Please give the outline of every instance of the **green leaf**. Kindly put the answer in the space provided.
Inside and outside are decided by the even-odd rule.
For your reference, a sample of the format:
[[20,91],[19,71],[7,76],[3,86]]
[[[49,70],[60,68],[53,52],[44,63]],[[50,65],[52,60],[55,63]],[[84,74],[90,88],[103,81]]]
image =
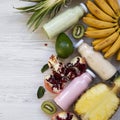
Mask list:
[[41,14],[41,15],[36,21],[34,25],[34,27],[33,31],[34,31],[38,28],[42,21],[48,13],[50,11],[45,11],[45,12]]
[[27,26],[28,24],[30,29],[32,26],[34,27],[33,30],[36,30],[39,26],[45,17],[49,15],[53,17],[58,13],[63,5],[65,5],[65,1],[68,1],[66,0],[57,0],[53,1],[49,0],[23,0],[21,1],[36,2],[36,4],[32,6],[18,8],[16,8],[22,12],[32,13],[32,15],[29,19],[27,23]]
[[42,67],[41,71],[42,73],[49,69],[49,68],[48,64],[46,64]]
[[28,21],[27,24],[28,25],[31,27],[35,22],[38,18],[42,18],[40,17],[41,15],[41,11],[39,10],[33,13],[33,14]]
[[41,86],[38,88],[37,95],[38,99],[42,98],[44,96],[45,90],[43,86]]
[[35,5],[31,5],[33,6],[29,6],[16,8],[14,9],[20,10],[21,13],[28,12],[35,12],[35,8],[34,10]]
[[59,3],[59,4],[51,8],[51,10],[49,10],[50,19],[51,18],[53,18],[60,10],[62,6],[63,5]]
[[16,8],[18,10],[27,10],[34,7],[36,5],[31,5],[33,6],[29,6]]
[[[34,27],[34,23],[35,25],[38,20],[42,21],[42,15],[43,17],[46,13],[45,9],[44,8],[43,9],[44,5],[41,1],[40,3],[36,5],[34,9],[36,10],[32,15],[29,20],[28,19],[27,26],[28,24],[30,29],[33,25]],[[34,28],[33,32],[36,28],[37,28],[39,27],[37,27],[35,28]]]

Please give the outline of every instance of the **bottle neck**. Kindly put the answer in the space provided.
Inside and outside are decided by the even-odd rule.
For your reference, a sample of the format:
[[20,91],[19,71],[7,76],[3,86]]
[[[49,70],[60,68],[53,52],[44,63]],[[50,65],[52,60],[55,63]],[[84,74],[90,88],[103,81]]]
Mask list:
[[86,81],[88,83],[92,82],[93,78],[97,77],[96,76],[91,70],[87,69],[86,68],[86,72],[82,74],[82,76],[85,82]]
[[84,15],[84,11],[82,7],[81,6],[77,6],[75,7],[74,8],[74,14],[78,14],[77,15],[79,18],[83,16]]
[[[78,78],[78,79],[75,80],[78,81],[84,85],[82,86],[86,86],[92,82],[92,76],[87,72],[84,73],[80,76]],[[79,78],[80,77],[80,80]]]
[[85,4],[84,3],[80,3],[80,5],[75,7],[74,9],[74,13],[78,14],[79,17],[82,17],[84,14],[85,13],[89,12],[88,11],[88,10]]
[[88,83],[92,82],[92,80],[93,80],[91,75],[87,72],[83,73],[86,74],[84,76],[84,80]]

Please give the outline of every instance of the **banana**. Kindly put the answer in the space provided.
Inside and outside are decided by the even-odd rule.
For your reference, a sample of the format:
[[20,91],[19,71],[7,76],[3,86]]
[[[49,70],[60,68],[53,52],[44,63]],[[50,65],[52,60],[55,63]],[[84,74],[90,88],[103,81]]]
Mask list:
[[115,22],[117,21],[110,16],[105,13],[92,2],[93,1],[88,0],[86,4],[90,12],[95,16],[101,20],[111,22]]
[[105,53],[110,49],[112,45],[110,45],[106,47],[101,51],[104,53]]
[[115,18],[117,18],[117,16],[112,9],[105,0],[94,0],[95,2],[101,9],[102,10],[109,15]]
[[93,27],[87,27],[86,31],[90,31],[99,30]]
[[118,2],[118,0],[87,0],[86,5],[87,6],[90,13],[89,13],[84,17],[83,18],[83,22],[88,25],[87,30],[86,28],[85,36],[94,39],[94,41],[92,41],[92,45],[95,50],[100,50],[104,53],[104,57],[106,58],[110,57],[115,54],[117,53],[117,57],[116,60],[120,60],[120,6]]
[[115,54],[120,48],[120,34],[118,38],[119,39],[117,39],[110,49],[108,50],[104,56],[106,58],[108,58]]
[[120,48],[117,54],[117,60],[119,60],[120,62]]
[[108,22],[100,20],[93,18],[87,17],[83,17],[83,22],[90,26],[97,28],[109,28],[113,27],[117,25],[117,23]]
[[101,50],[110,45],[114,43],[118,37],[119,35],[119,31],[115,32],[111,35],[109,36],[105,39],[103,39],[105,40],[99,43],[95,46],[94,47],[95,50]]
[[109,28],[107,29],[97,30],[87,31],[85,32],[85,36],[92,38],[101,38],[106,37],[110,35],[115,32],[117,28]]
[[96,18],[96,17],[89,13],[85,16],[87,17],[94,18]]
[[106,0],[111,7],[118,16],[120,13],[120,7],[118,1],[119,0]]
[[96,40],[92,41],[92,45],[95,46],[96,45],[105,39],[106,38],[101,38],[99,39],[94,39]]

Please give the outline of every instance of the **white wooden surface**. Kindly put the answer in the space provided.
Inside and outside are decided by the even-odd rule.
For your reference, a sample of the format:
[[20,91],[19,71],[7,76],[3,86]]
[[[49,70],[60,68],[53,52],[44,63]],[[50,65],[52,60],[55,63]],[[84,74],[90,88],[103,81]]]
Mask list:
[[[40,85],[43,85],[43,79],[45,74],[41,74],[40,70],[42,66],[46,63],[51,54],[55,54],[54,47],[54,40],[48,40],[44,33],[43,33],[41,29],[40,29],[34,33],[32,31],[28,30],[26,26],[26,22],[28,19],[28,15],[17,13],[15,9],[13,9],[13,6],[17,6],[24,5],[24,2],[21,2],[17,0],[1,0],[0,3],[0,120],[48,120],[51,118],[50,117],[43,113],[40,108],[42,101],[53,98],[52,97],[52,95],[47,92],[46,92],[44,97],[42,99],[38,100],[36,96],[36,94],[37,90]],[[120,120],[120,115],[115,115],[119,118],[115,120]],[[45,46],[45,44],[46,43],[49,45]]]
[[[49,120],[49,116],[48,118],[45,114],[44,115],[40,108],[41,102],[45,99],[47,99],[51,98],[51,95],[46,93],[44,98],[40,100],[38,100],[36,94],[37,90],[40,85],[43,85],[43,79],[44,75],[40,72],[41,67],[46,63],[51,53],[54,53],[54,45],[52,41],[48,40],[46,36],[42,34],[42,30],[40,29],[34,33],[32,31],[28,30],[26,26],[26,22],[28,18],[28,15],[24,15],[19,13],[18,14],[14,8],[13,10],[13,6],[21,6],[25,4],[26,3],[15,0],[3,0],[0,4],[0,120]],[[48,46],[43,45],[47,42]]]

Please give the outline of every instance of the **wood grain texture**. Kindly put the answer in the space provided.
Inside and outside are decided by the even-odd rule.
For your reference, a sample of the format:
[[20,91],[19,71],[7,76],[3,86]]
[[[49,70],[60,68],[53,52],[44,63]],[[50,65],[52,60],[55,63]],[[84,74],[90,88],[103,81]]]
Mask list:
[[[46,36],[43,32],[41,28],[35,32],[33,33],[30,29],[29,31],[26,25],[26,21],[28,20],[28,15],[18,13],[14,8],[13,10],[13,6],[18,6],[25,5],[25,3],[18,0],[2,0],[0,4],[0,120],[50,120],[50,116],[47,115],[42,112],[40,108],[41,103],[45,100],[52,99],[54,95],[50,95],[47,91],[42,99],[38,100],[36,96],[37,90],[40,85],[43,85],[43,81],[44,77],[47,73],[43,74],[41,74],[40,70],[44,64],[46,64],[47,61],[51,54],[55,54],[54,44],[55,40],[48,40]],[[120,115],[118,114],[120,113],[116,114],[114,120],[120,120]],[[47,46],[44,45],[47,43]]]
[[[0,8],[0,62],[0,120],[49,120],[49,117],[41,111],[40,106],[43,100],[51,98],[51,95],[46,92],[44,99],[38,100],[36,95],[38,87],[43,84],[43,82],[44,74],[41,74],[40,70],[42,66],[46,63],[51,53],[54,53],[54,45],[52,41],[48,40],[46,36],[43,34],[41,29],[40,29],[34,33],[27,28],[26,24],[27,18],[28,20],[28,15],[21,14],[16,11],[13,7],[14,6],[19,6],[24,4],[26,3],[14,0],[13,1],[9,0],[4,0],[6,1],[1,1]],[[48,46],[43,45],[47,42]]]

